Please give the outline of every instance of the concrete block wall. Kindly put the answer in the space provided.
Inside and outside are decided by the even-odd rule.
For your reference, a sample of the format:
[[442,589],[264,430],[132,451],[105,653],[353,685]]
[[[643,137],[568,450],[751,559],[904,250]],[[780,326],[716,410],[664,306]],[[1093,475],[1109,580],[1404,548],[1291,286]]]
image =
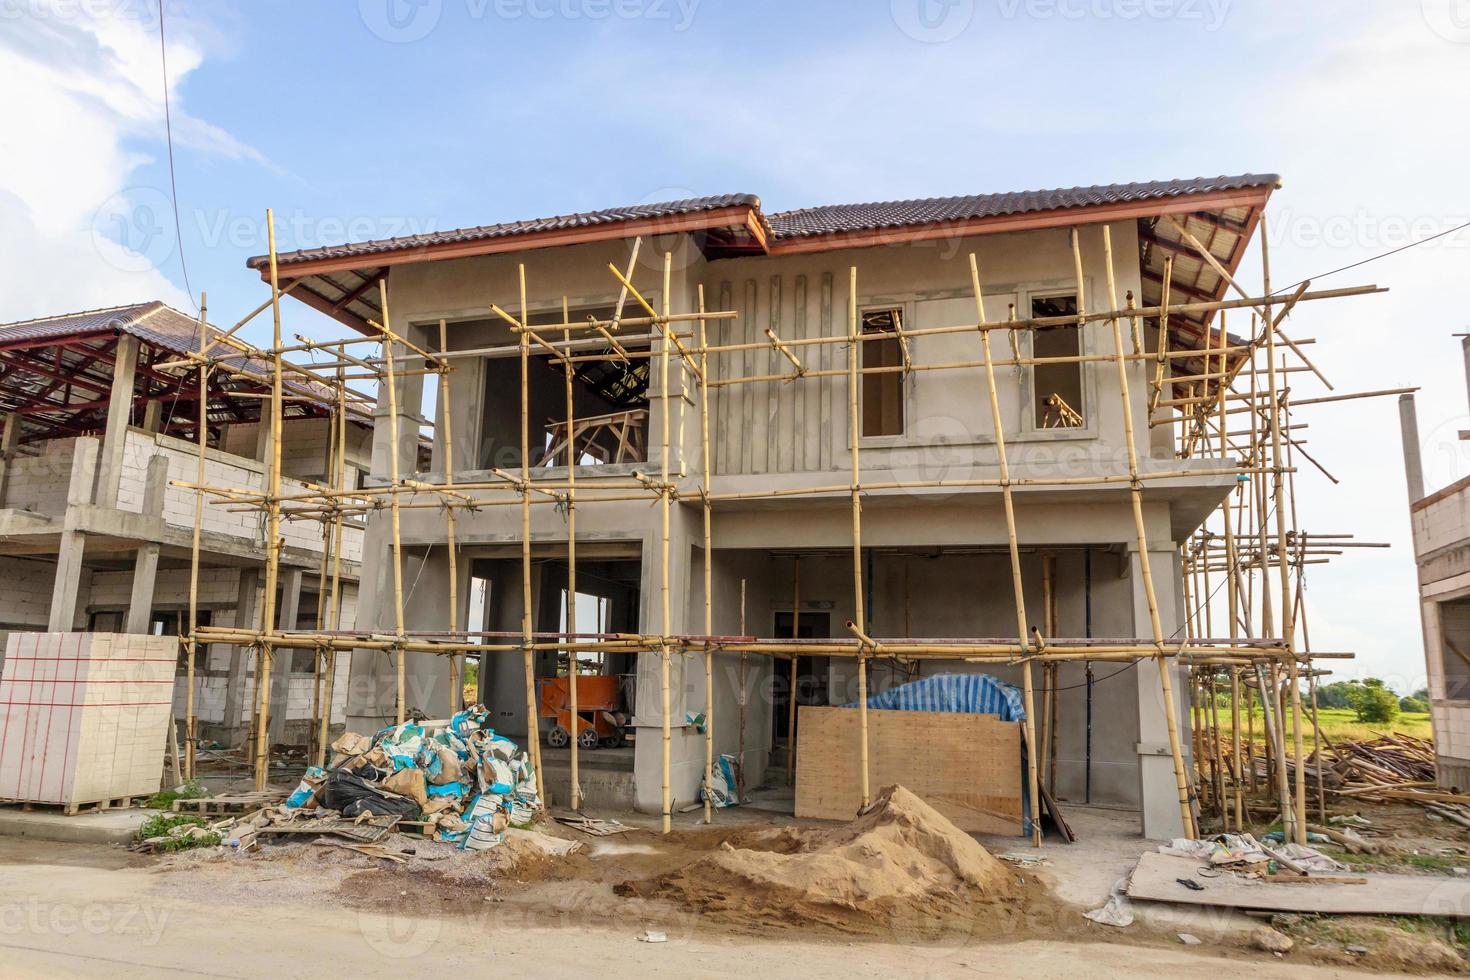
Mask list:
[[[190,442],[138,429],[128,429],[118,500],[119,509],[141,513],[148,460],[157,454],[168,458],[168,480],[192,483],[197,480],[197,447]],[[205,479],[206,485],[259,491],[265,487],[264,466],[259,461],[214,450],[206,450]],[[265,541],[265,515],[212,504],[207,497],[200,520],[203,531],[240,537],[263,549]],[[165,495],[164,520],[169,526],[193,530],[196,492],[182,487],[170,487]],[[320,552],[322,543],[321,526],[313,522],[282,522],[282,534],[288,547]],[[343,536],[343,558],[360,562],[362,529],[346,525]],[[299,481],[287,480],[283,482],[283,493],[301,492],[306,488]],[[60,491],[64,502],[65,485]]]
[[75,439],[57,439],[40,444],[41,455],[18,457],[11,462],[7,472],[4,507],[19,510],[27,510],[54,517],[61,517],[65,511]]
[[[319,481],[327,474],[328,457],[331,441],[331,420],[318,418],[286,421],[282,450],[283,471],[286,475]],[[370,462],[372,430],[350,423],[347,428],[347,466],[365,472]],[[255,457],[258,433],[256,424],[231,425],[227,430],[223,447],[226,452],[250,458]]]
[[[49,613],[56,570],[56,560],[31,559],[14,557],[0,557],[0,579],[6,583],[4,589],[0,589],[0,626],[30,628],[45,630],[48,625]],[[79,591],[78,609],[86,609],[88,582],[82,581]],[[78,614],[83,621],[80,625],[85,626],[84,614]]]

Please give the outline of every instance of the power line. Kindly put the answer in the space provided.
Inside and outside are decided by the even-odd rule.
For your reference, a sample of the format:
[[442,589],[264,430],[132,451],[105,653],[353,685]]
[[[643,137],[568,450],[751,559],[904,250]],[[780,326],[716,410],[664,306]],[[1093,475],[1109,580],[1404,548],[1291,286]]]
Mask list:
[[1470,220],[1458,225],[1429,236],[1377,254],[1358,261],[1308,278],[1274,291],[1270,295],[1274,296],[1292,291],[1306,282],[1313,281],[1356,268],[1409,249],[1447,236],[1470,227]]
[[158,0],[160,48],[163,79],[163,101],[165,112],[167,151],[172,205],[179,259],[186,288],[191,303],[198,309],[190,281],[184,248],[178,200],[171,118],[164,13],[165,0]]

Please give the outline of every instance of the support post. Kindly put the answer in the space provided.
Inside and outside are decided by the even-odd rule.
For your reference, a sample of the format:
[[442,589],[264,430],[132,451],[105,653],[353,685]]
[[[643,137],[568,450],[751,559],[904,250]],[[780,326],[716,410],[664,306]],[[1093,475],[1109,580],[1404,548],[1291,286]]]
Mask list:
[[1399,396],[1399,408],[1404,465],[1408,496],[1411,504],[1425,497],[1425,490],[1415,397],[1411,392]]
[[139,339],[131,334],[120,334],[116,347],[106,425],[98,460],[96,492],[94,498],[99,508],[117,508],[127,431],[130,424],[139,347]]
[[[85,532],[71,529],[69,520],[61,533],[48,624],[48,632],[68,632],[75,628],[79,587],[83,572],[83,560],[85,548]],[[84,437],[75,441],[68,485],[67,510],[91,504],[99,450],[97,440]]]
[[[129,607],[124,631],[131,634],[146,634],[149,630],[157,570],[161,546],[158,542],[146,542],[136,549]],[[147,468],[143,514],[161,519],[168,480],[168,459],[162,455],[154,455],[149,461]]]

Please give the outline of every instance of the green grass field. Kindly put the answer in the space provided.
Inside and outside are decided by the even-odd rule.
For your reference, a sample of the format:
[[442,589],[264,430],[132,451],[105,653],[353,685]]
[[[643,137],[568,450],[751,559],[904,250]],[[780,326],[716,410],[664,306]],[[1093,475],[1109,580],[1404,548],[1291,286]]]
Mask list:
[[[1325,737],[1332,742],[1371,740],[1383,734],[1404,734],[1423,739],[1432,738],[1429,713],[1404,712],[1390,725],[1375,725],[1359,722],[1351,709],[1319,708],[1318,722]],[[1256,742],[1264,741],[1264,724],[1260,707],[1256,706],[1249,721],[1242,713],[1241,724],[1243,737],[1250,732],[1252,720]],[[1316,745],[1315,733],[1310,723],[1309,706],[1303,705],[1303,734],[1304,746],[1309,753]],[[1220,707],[1217,711],[1222,739],[1230,739],[1231,713],[1228,708]],[[1290,723],[1290,715],[1288,710],[1288,727]]]

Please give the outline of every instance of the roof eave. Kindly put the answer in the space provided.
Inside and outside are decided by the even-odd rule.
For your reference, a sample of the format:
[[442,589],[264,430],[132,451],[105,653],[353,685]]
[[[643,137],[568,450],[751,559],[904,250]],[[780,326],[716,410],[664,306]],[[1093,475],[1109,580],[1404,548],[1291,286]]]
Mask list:
[[771,255],[796,254],[882,246],[912,242],[1130,220],[1146,217],[1234,207],[1263,208],[1274,186],[1266,184],[1261,186],[1122,202],[1002,215],[951,222],[904,226],[776,240],[769,249]]
[[[369,266],[390,266],[634,238],[693,232],[714,228],[737,227],[754,232],[761,225],[756,209],[749,205],[738,205],[699,212],[619,221],[457,242],[410,246],[383,251],[364,252],[360,254],[280,263],[279,273],[294,279],[305,276],[350,271]],[[259,271],[263,281],[269,278],[268,258],[254,257],[247,263]],[[756,239],[764,245],[765,237],[763,229]]]

